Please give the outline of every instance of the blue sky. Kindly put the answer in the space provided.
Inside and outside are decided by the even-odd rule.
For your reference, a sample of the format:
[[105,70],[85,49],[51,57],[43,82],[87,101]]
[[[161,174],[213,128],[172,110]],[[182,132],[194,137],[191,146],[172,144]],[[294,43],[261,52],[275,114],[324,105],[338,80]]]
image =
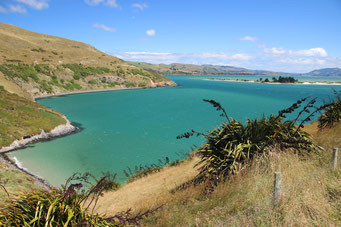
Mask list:
[[171,63],[178,62],[182,63],[227,65],[258,69],[292,72],[306,72],[314,69],[330,67],[341,67],[341,0],[201,0],[58,0],[0,0],[0,21],[18,26],[36,32],[59,36],[88,43],[105,52],[127,60],[157,63]]

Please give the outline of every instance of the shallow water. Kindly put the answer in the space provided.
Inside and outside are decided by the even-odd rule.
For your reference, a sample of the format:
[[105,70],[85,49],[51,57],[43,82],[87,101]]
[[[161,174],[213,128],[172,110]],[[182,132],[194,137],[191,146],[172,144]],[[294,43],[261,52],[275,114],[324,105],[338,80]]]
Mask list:
[[80,133],[33,145],[29,148],[13,152],[9,155],[20,160],[22,166],[48,180],[52,184],[59,187],[73,172],[90,172],[98,176],[104,171],[117,172],[120,183],[127,179],[122,170],[133,169],[136,165],[158,163],[160,159],[168,157],[172,160],[183,158],[183,153],[189,152],[193,144],[199,145],[203,140],[199,137],[188,139],[177,140],[175,136],[192,129],[199,131],[209,130],[216,126],[223,120],[210,104],[203,102],[202,99],[213,99],[219,102],[224,106],[231,117],[244,121],[248,118],[259,117],[264,114],[268,115],[289,106],[296,100],[306,96],[319,97],[320,103],[322,99],[328,99],[333,93],[333,89],[340,89],[340,86],[326,85],[284,85],[201,80],[191,76],[168,76],[181,86],[177,87],[117,91],[72,95],[38,100],[39,103],[64,113],[70,121],[78,123],[83,129]]

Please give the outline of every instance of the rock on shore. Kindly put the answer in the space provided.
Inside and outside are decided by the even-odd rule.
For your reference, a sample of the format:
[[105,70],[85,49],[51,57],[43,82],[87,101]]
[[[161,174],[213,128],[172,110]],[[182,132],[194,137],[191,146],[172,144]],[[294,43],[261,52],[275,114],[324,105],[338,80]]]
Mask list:
[[56,127],[49,132],[45,132],[43,129],[40,134],[34,135],[30,137],[23,138],[20,140],[15,140],[10,146],[1,148],[0,153],[4,153],[24,147],[29,144],[31,144],[39,141],[46,140],[50,139],[67,135],[79,130],[78,128],[74,126],[64,117],[63,117],[67,122],[66,124],[60,125]]

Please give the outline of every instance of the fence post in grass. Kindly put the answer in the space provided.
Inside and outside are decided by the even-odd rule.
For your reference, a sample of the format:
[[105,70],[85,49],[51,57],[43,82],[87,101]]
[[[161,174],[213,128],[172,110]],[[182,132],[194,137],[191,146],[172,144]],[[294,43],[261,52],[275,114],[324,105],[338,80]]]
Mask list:
[[281,197],[281,173],[279,172],[275,172],[274,177],[274,185],[273,200],[273,204],[274,208],[277,207],[280,201]]
[[334,148],[333,151],[333,168],[335,171],[337,167],[337,163],[338,159],[337,161],[338,157],[338,148]]

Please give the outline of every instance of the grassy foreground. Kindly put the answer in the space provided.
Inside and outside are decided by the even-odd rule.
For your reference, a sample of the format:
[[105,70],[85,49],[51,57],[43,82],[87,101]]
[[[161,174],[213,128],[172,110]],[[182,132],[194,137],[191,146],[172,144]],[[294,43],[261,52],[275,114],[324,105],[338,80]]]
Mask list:
[[[182,182],[172,180],[172,175],[176,175],[189,178],[193,176],[190,166],[196,161],[190,160],[178,166],[166,168],[160,172],[135,181],[125,186],[116,192],[105,193],[99,202],[99,212],[109,215],[113,212],[121,211],[130,207],[137,211],[159,206],[163,204],[162,209],[144,219],[142,224],[146,226],[245,226],[285,226],[289,225],[300,226],[324,226],[328,225],[339,226],[341,222],[341,171],[339,166],[336,171],[332,171],[330,163],[332,154],[330,150],[334,147],[341,147],[341,123],[332,129],[317,130],[317,124],[313,123],[304,129],[312,134],[315,141],[326,150],[321,155],[313,154],[302,158],[292,153],[278,153],[274,152],[269,156],[262,156],[256,159],[244,170],[237,175],[220,184],[211,195],[203,195],[204,186],[199,186],[172,193],[168,192]],[[272,203],[273,181],[273,173],[279,170],[282,174],[282,188],[283,196],[279,208],[273,209]],[[159,190],[154,189],[159,186]]]

